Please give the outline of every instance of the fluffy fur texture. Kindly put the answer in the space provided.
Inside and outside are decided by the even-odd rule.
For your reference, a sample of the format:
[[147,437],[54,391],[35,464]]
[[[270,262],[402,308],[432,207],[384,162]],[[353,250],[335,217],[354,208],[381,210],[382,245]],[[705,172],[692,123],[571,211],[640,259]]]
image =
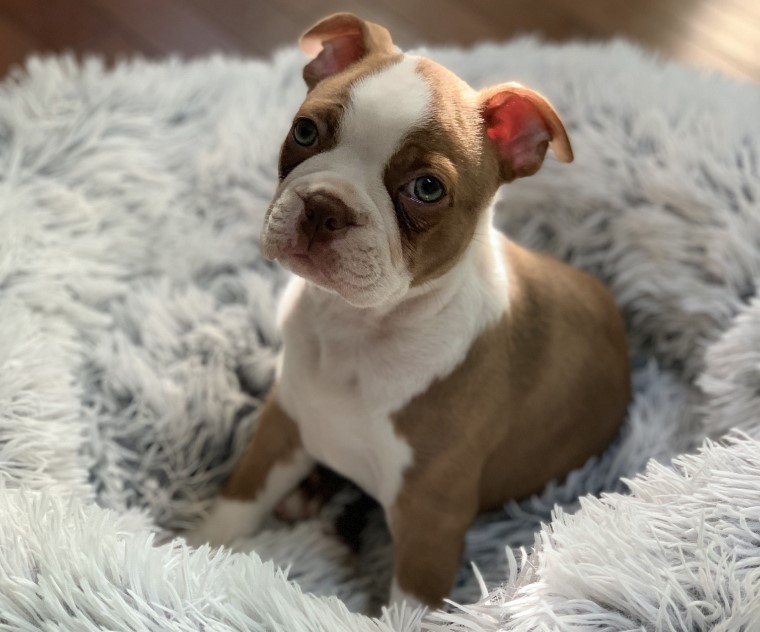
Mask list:
[[[760,445],[744,435],[668,464],[671,458],[734,426],[760,435],[760,301],[755,298],[760,266],[760,96],[757,87],[653,61],[627,45],[546,47],[531,39],[461,51],[434,50],[431,55],[476,86],[511,79],[539,89],[555,104],[567,125],[577,157],[572,168],[549,161],[538,175],[503,188],[495,220],[515,238],[591,270],[610,283],[628,319],[636,368],[634,402],[622,434],[606,453],[530,500],[482,517],[471,530],[454,599],[464,603],[479,598],[482,589],[495,591],[474,607],[431,615],[422,623],[411,612],[390,613],[380,622],[350,614],[339,601],[302,594],[336,595],[354,612],[372,612],[389,584],[387,534],[374,514],[355,557],[324,529],[353,492],[342,493],[319,521],[267,531],[240,546],[287,567],[300,589],[256,555],[190,553],[179,540],[168,544],[171,531],[194,523],[244,445],[270,381],[278,344],[273,307],[287,275],[258,256],[258,231],[276,184],[277,147],[303,94],[301,53],[286,50],[268,63],[217,58],[193,63],[123,64],[106,73],[97,61],[78,66],[68,59],[36,61],[0,87],[0,471],[0,625],[6,629],[248,630],[261,628],[355,630],[738,629],[759,627]],[[519,565],[507,550],[534,545],[536,550]],[[644,476],[626,484],[652,458],[657,460]],[[614,492],[600,499],[578,496]]]

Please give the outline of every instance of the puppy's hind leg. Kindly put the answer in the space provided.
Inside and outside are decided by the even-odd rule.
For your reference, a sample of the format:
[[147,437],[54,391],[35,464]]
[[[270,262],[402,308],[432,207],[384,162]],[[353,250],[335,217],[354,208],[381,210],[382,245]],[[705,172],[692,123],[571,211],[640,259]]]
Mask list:
[[239,538],[253,535],[257,532],[263,520],[278,502],[300,482],[314,466],[314,461],[303,449],[297,425],[277,404],[274,389],[263,406],[252,440],[243,456],[224,485],[221,493],[207,518],[194,530],[185,535],[186,542],[194,547],[207,543],[216,546],[229,544]]

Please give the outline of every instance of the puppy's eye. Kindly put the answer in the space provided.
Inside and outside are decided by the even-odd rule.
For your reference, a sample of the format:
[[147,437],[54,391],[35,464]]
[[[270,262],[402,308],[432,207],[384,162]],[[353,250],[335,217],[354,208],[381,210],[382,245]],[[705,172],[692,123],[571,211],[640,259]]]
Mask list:
[[421,176],[410,182],[405,186],[405,191],[409,196],[418,201],[425,203],[433,203],[442,199],[445,194],[445,190],[443,184],[436,178],[432,176]]
[[293,128],[293,139],[300,145],[307,147],[314,145],[318,136],[318,132],[316,124],[311,120],[307,118],[300,118],[295,124]]

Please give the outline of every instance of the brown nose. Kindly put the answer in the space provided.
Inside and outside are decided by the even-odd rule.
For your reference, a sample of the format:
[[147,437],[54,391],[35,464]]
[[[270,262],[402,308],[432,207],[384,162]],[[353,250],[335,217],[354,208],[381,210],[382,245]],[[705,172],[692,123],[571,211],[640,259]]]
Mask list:
[[300,223],[301,232],[308,240],[308,249],[315,242],[329,241],[341,234],[352,224],[352,211],[343,201],[332,195],[324,193],[314,193],[305,200],[303,213]]

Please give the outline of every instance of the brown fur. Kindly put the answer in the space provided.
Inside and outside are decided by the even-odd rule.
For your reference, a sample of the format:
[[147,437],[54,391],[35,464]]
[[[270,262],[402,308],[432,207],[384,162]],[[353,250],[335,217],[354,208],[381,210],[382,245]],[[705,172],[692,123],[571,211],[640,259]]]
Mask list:
[[253,500],[264,487],[268,474],[276,464],[290,462],[298,449],[302,446],[298,428],[295,423],[282,409],[276,401],[276,388],[272,388],[260,412],[257,428],[246,450],[222,489],[222,496],[238,500]]
[[[396,208],[406,263],[413,276],[412,286],[417,286],[442,275],[458,262],[473,237],[479,217],[501,184],[497,164],[485,149],[484,133],[480,125],[476,93],[450,71],[426,59],[420,59],[417,70],[428,82],[432,92],[433,113],[424,127],[409,134],[386,168],[385,184]],[[399,194],[400,187],[420,175],[433,175],[444,183],[447,195],[440,203],[428,204],[413,203]]]
[[626,339],[622,320],[608,291],[589,275],[553,259],[522,248],[504,239],[504,252],[508,262],[510,307],[500,323],[477,338],[464,362],[395,415],[396,431],[415,447],[415,460],[391,514],[391,527],[394,538],[397,576],[401,588],[435,606],[449,592],[458,563],[465,531],[478,511],[500,507],[506,500],[522,498],[541,489],[548,481],[560,478],[603,449],[615,435],[624,416],[630,393]]

